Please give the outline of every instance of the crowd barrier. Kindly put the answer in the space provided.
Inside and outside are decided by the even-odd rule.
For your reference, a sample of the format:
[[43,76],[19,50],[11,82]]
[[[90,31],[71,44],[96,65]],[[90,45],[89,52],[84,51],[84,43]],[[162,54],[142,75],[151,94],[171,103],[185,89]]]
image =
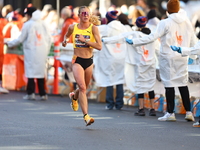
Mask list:
[[24,74],[24,64],[23,66],[24,59],[22,47],[22,44],[21,44],[17,46],[12,48],[7,48],[7,46],[4,46],[5,50],[3,65],[2,74],[2,86],[7,89],[10,90],[19,90],[23,87],[27,85],[26,84],[27,81]]

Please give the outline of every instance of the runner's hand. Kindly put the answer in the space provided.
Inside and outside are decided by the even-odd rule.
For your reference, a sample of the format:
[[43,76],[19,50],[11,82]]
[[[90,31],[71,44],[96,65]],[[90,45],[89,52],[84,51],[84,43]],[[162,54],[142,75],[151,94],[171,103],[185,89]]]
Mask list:
[[67,44],[67,41],[65,39],[62,43],[62,45],[64,48]]

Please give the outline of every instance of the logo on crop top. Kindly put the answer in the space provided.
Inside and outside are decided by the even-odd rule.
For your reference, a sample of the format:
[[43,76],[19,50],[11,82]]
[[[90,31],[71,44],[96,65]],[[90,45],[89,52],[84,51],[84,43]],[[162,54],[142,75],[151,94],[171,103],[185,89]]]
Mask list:
[[[75,39],[74,43],[75,41],[75,46],[78,48],[88,48],[91,47],[84,42],[82,42],[78,40],[79,36],[77,33],[75,36]],[[86,39],[90,39],[90,36],[88,35],[84,35],[82,36]]]

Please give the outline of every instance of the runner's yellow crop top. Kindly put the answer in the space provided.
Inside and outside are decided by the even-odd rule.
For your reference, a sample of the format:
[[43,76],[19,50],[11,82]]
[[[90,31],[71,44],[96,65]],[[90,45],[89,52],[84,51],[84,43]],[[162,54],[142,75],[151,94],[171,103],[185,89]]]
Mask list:
[[95,42],[95,39],[92,32],[92,28],[93,24],[91,24],[88,28],[83,30],[78,28],[78,26],[77,28],[78,24],[75,24],[74,27],[73,34],[72,32],[73,38],[74,43],[73,41],[73,47],[76,48],[93,48],[88,45],[87,44],[87,43],[79,41],[78,38],[79,34],[82,34],[83,35],[85,39],[89,39],[89,41],[94,42]]

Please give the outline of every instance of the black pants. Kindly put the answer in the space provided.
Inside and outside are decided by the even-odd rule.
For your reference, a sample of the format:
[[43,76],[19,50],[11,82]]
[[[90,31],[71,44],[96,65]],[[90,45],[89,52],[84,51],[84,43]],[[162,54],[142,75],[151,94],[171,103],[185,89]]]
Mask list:
[[[154,99],[155,97],[154,89],[153,91],[149,91],[148,93],[149,97],[149,99]],[[144,93],[140,93],[139,95],[138,93],[138,98],[144,98]]]
[[[165,92],[167,104],[167,110],[169,113],[173,113],[174,111],[175,101],[174,103],[175,96],[175,92],[174,87],[165,87],[166,91]],[[180,92],[183,104],[184,107],[186,111],[191,111],[190,100],[189,95],[189,91],[187,86],[183,86],[185,87],[178,87]]]
[[[27,94],[29,95],[33,93],[35,93],[35,85],[34,78],[28,78],[27,90]],[[46,95],[46,93],[44,87],[44,78],[37,78],[37,82],[39,91],[39,95],[42,96]]]

